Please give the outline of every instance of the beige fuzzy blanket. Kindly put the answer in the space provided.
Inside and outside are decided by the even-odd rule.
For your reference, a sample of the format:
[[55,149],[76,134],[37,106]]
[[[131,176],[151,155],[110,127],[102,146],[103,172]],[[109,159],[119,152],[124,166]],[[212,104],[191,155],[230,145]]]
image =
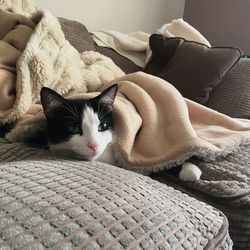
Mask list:
[[[0,124],[11,123],[15,126],[5,137],[10,141],[25,141],[37,133],[39,129],[44,129],[45,120],[39,100],[39,94],[42,86],[51,87],[68,98],[88,98],[97,94],[85,92],[101,91],[114,83],[119,83],[119,92],[115,102],[116,140],[113,149],[120,160],[117,164],[123,167],[146,173],[170,167],[177,163],[181,163],[191,156],[196,155],[203,157],[212,157],[229,152],[242,143],[249,142],[250,136],[250,122],[246,120],[236,120],[216,112],[182,97],[178,91],[170,84],[159,78],[140,72],[122,76],[123,72],[109,59],[94,52],[88,52],[80,55],[65,39],[57,20],[50,12],[40,13],[29,19],[5,12],[0,15],[0,28],[3,20],[12,24],[8,26],[7,33],[1,37],[3,46],[15,45],[15,49],[10,49],[10,55],[15,55],[17,59],[16,65],[12,58],[4,58],[4,49],[0,54],[1,61],[0,70]],[[25,37],[20,28],[28,31]],[[26,38],[27,44],[23,47],[24,43],[22,37]],[[5,38],[12,35],[13,40]],[[18,47],[16,43],[23,45]]]
[[13,12],[13,13],[17,13],[28,17],[32,16],[32,14],[36,12],[36,1],[34,0],[1,0],[0,3],[0,9],[5,10],[9,10]]
[[[92,32],[92,37],[95,42],[100,46],[111,48],[120,54],[134,62],[137,65],[144,68],[149,59],[152,54],[149,45],[149,40],[150,34],[143,32],[139,31],[127,33],[122,33],[117,31],[109,30],[104,30],[102,31]],[[208,40],[197,30],[181,18],[177,19],[174,19],[171,23],[167,23],[158,29],[155,33],[161,34],[167,37],[182,37],[189,41],[195,41],[199,43],[203,43],[209,47],[211,46]]]
[[[239,145],[250,141],[250,120],[244,120],[234,119],[205,107],[182,97],[180,93],[169,83],[157,77],[141,72],[137,72],[122,77],[105,84],[98,90],[102,91],[113,83],[118,83],[119,87],[119,94],[115,101],[116,140],[114,144],[115,155],[120,159],[117,163],[117,165],[140,172],[147,173],[164,169],[183,162],[190,157],[194,155],[207,158],[213,158],[218,155],[227,154]],[[33,113],[28,115],[24,116],[20,123],[7,135],[7,139],[12,140],[25,140],[39,129],[42,128],[45,119],[40,105],[37,105]],[[72,98],[89,98],[94,96],[98,93],[83,93],[70,96]]]
[[[246,143],[250,143],[250,120],[246,120],[234,119],[203,106],[190,100],[183,98],[179,92],[169,83],[157,77],[141,72],[137,72],[123,77],[113,82],[119,83],[119,92],[121,96],[117,98],[115,103],[116,127],[116,143],[115,145],[116,153],[120,155],[120,160],[119,165],[130,169],[147,173],[168,168],[178,163],[182,163],[189,158],[194,155],[206,158],[213,158],[219,155],[226,155],[240,144]],[[106,84],[103,88],[111,84]]]
[[33,104],[39,102],[40,98],[40,89],[44,86],[48,86],[65,95],[81,92],[96,91],[104,82],[108,81],[125,74],[107,57],[103,56],[97,52],[89,51],[79,54],[77,50],[65,39],[64,34],[57,19],[48,11],[37,13],[30,18],[3,10],[0,10],[0,124],[15,122],[19,120],[24,115],[34,110]]

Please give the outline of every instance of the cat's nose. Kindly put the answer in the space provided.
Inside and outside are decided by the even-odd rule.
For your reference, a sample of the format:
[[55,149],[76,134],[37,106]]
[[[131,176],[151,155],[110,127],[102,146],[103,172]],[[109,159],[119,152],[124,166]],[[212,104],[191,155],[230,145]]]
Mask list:
[[99,145],[94,143],[90,143],[89,142],[88,147],[94,151],[95,152],[97,150],[98,146]]

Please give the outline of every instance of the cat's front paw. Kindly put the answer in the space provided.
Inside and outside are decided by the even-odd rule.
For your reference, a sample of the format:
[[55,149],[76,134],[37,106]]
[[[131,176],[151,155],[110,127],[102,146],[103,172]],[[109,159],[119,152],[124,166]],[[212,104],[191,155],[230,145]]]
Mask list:
[[184,162],[182,166],[182,168],[179,174],[179,178],[184,181],[194,181],[199,180],[202,173],[202,172],[197,166],[193,164],[188,162]]

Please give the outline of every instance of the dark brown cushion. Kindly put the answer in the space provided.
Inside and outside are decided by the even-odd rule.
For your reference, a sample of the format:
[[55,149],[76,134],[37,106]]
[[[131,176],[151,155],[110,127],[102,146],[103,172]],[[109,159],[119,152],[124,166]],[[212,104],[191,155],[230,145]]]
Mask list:
[[94,42],[86,27],[81,23],[76,21],[70,20],[63,18],[58,18],[66,39],[80,52],[93,50],[93,51],[97,50],[95,48]]
[[113,49],[96,45],[96,50],[102,54],[112,59],[116,65],[122,69],[126,74],[136,72],[142,70],[142,68],[141,68],[134,63],[132,61],[121,55],[115,51]]
[[245,118],[250,119],[250,59],[241,59],[235,66],[224,78],[220,84],[211,91],[209,100],[206,105],[208,107],[235,118]]
[[168,38],[162,35],[156,34],[150,35],[149,44],[152,51],[152,56],[144,70],[146,72],[160,77],[166,80],[175,86],[183,96],[200,103],[204,104],[208,101],[211,90],[220,83],[225,74],[231,69],[240,58],[242,54],[240,50],[236,48],[226,47],[214,47],[210,48],[203,44],[186,40],[182,38]]

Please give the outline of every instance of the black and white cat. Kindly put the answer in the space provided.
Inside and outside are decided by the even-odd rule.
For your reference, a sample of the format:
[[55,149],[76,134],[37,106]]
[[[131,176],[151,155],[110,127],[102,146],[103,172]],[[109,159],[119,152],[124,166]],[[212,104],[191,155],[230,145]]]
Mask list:
[[[48,142],[50,150],[58,154],[73,158],[77,158],[85,160],[96,160],[116,165],[115,164],[115,158],[112,146],[114,136],[115,124],[113,116],[113,105],[118,89],[118,85],[114,84],[96,97],[88,100],[79,99],[77,100],[66,99],[51,89],[43,87],[41,91],[41,102],[47,121]],[[195,165],[185,161],[179,174],[179,178],[185,181],[191,181],[198,180],[201,175],[201,170]]]

